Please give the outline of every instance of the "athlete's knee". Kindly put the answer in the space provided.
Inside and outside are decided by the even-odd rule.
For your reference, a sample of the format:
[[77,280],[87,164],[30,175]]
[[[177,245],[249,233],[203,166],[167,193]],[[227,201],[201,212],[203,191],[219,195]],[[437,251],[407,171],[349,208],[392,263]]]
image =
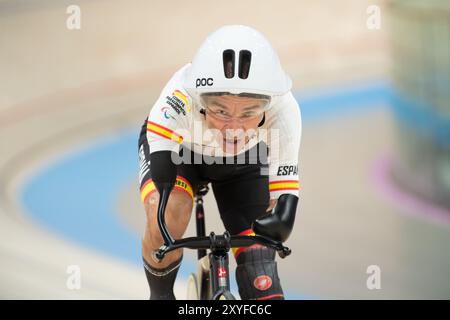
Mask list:
[[160,260],[155,256],[156,250],[163,244],[162,237],[160,242],[155,242],[151,240],[149,241],[144,238],[142,241],[142,255],[147,262],[149,264],[153,267],[158,268],[163,268],[178,260],[181,260],[183,255],[183,249],[177,249],[170,252],[166,254],[164,258]]
[[[193,205],[193,198],[187,192],[181,191],[177,189],[173,189],[170,194],[166,207],[166,215],[169,214],[183,216],[191,212]],[[159,193],[156,191],[150,194],[146,199],[144,203],[146,210],[156,214],[159,202]]]
[[[142,251],[144,259],[146,259],[148,263],[157,268],[165,267],[171,263],[181,258],[183,253],[182,249],[178,249],[170,252],[160,261],[154,255],[156,250],[165,243],[158,225],[157,218],[157,213],[159,197],[158,193],[156,192],[148,197],[144,203],[147,217],[147,220],[144,235],[142,242]],[[187,226],[188,222],[184,222],[184,219],[174,219],[171,213],[176,205],[179,205],[181,215],[190,215],[187,209],[182,204],[182,202],[177,201],[177,196],[170,198],[166,208],[165,221],[170,233],[173,238],[177,239],[182,236]]]
[[277,269],[277,264],[275,260],[275,250],[269,248],[263,247],[261,248],[251,248],[240,253],[236,258],[237,263],[236,278],[241,299],[256,299],[260,300],[267,299],[284,299],[284,297]]
[[[165,212],[165,221],[171,235],[175,238],[181,237],[186,229],[190,219],[192,208],[192,199],[188,197],[184,194],[177,190],[173,190],[169,197]],[[157,214],[159,199],[159,194],[155,191],[147,198],[145,204],[144,202],[147,218],[147,228],[148,236],[153,244],[160,245],[164,242],[157,222]]]

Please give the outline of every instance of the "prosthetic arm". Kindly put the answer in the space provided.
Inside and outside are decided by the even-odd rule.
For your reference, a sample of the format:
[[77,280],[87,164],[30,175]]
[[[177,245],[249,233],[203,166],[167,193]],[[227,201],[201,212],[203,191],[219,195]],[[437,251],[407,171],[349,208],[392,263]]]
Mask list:
[[277,204],[272,212],[254,221],[251,229],[257,234],[265,236],[278,241],[283,242],[287,240],[293,228],[296,212],[298,200],[297,196],[290,194],[283,194],[278,199]]
[[169,233],[166,228],[163,227],[165,220],[164,214],[170,193],[174,186],[176,179],[177,172],[176,167],[172,160],[172,151],[158,151],[150,154],[150,168],[152,175],[152,179],[158,191],[160,196],[158,208],[158,222],[165,244],[173,243],[174,240]]

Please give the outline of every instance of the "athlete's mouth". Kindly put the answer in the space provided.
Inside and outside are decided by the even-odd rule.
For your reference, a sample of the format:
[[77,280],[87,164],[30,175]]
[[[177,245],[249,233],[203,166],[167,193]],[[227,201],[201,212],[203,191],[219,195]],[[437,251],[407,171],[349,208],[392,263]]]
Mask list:
[[249,141],[250,140],[249,137],[245,136],[243,137],[239,137],[241,138],[236,137],[232,138],[223,138],[223,143],[227,145],[233,146],[237,146],[245,144],[247,144]]
[[237,145],[238,143],[241,139],[235,138],[225,138],[223,139],[224,143],[233,145]]

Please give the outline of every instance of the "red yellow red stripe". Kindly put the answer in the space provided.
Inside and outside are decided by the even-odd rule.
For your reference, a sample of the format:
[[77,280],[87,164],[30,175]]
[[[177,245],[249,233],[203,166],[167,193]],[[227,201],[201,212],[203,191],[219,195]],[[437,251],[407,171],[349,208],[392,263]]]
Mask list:
[[177,142],[181,144],[183,140],[183,137],[179,135],[172,130],[170,129],[150,121],[147,121],[147,131],[148,131],[163,137]]
[[[190,184],[186,179],[180,176],[177,176],[175,183],[174,188],[175,189],[185,192],[193,199],[193,197],[194,199],[192,186]],[[151,178],[141,187],[141,200],[144,204],[147,200],[148,196],[157,190],[155,185]]]
[[194,198],[193,191],[193,190],[189,182],[184,178],[180,176],[177,176],[177,177],[174,188],[179,189],[186,192],[192,199]]
[[[262,245],[256,244],[253,245],[248,247],[240,247],[232,248],[233,253],[235,257],[236,258],[237,258],[239,254],[248,250],[262,247]],[[252,229],[247,229],[237,234],[240,235],[255,236],[255,234]]]
[[147,199],[149,195],[155,191],[156,191],[156,187],[153,182],[152,179],[150,179],[145,182],[145,183],[141,188],[140,192],[141,196],[141,200],[144,204]]
[[300,186],[299,185],[299,181],[297,180],[281,180],[277,181],[273,181],[269,183],[269,191],[289,190],[299,190]]

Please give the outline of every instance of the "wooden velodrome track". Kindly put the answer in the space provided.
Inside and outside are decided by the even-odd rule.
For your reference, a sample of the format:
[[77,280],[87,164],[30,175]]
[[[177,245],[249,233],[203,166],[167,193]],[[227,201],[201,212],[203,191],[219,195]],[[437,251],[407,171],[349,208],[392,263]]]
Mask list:
[[[366,27],[366,7],[374,1],[287,1],[283,2],[237,1],[217,2],[199,1],[193,6],[181,1],[150,2],[141,0],[130,1],[39,1],[33,2],[0,0],[0,190],[0,299],[147,299],[148,287],[141,267],[87,246],[81,246],[74,240],[45,227],[45,222],[33,220],[20,199],[19,191],[33,174],[62,155],[81,149],[92,141],[131,128],[137,131],[162,87],[173,72],[192,57],[197,47],[208,33],[225,24],[239,23],[251,25],[266,34],[278,51],[285,67],[292,76],[296,92],[314,90],[320,93],[320,88],[355,84],[372,79],[386,78],[389,63],[385,28],[370,32]],[[448,252],[450,233],[446,226],[411,217],[401,205],[390,202],[377,191],[371,178],[372,167],[380,155],[395,153],[394,124],[386,108],[374,108],[368,111],[345,116],[320,119],[304,125],[300,158],[302,182],[301,200],[295,231],[287,243],[293,250],[292,256],[279,262],[280,276],[293,297],[386,299],[405,298],[450,298],[450,256]],[[125,185],[115,204],[120,214],[120,221],[137,234],[142,233],[144,214],[135,184]],[[66,6],[79,3],[82,11],[82,30],[70,31],[65,28]],[[223,231],[212,196],[206,200],[207,227],[218,232]],[[368,290],[366,268],[374,264],[382,267],[381,290]],[[80,290],[67,290],[67,265],[81,266],[82,286]],[[181,276],[176,286],[177,297],[184,298],[184,280]],[[193,235],[192,224],[186,234]]]

